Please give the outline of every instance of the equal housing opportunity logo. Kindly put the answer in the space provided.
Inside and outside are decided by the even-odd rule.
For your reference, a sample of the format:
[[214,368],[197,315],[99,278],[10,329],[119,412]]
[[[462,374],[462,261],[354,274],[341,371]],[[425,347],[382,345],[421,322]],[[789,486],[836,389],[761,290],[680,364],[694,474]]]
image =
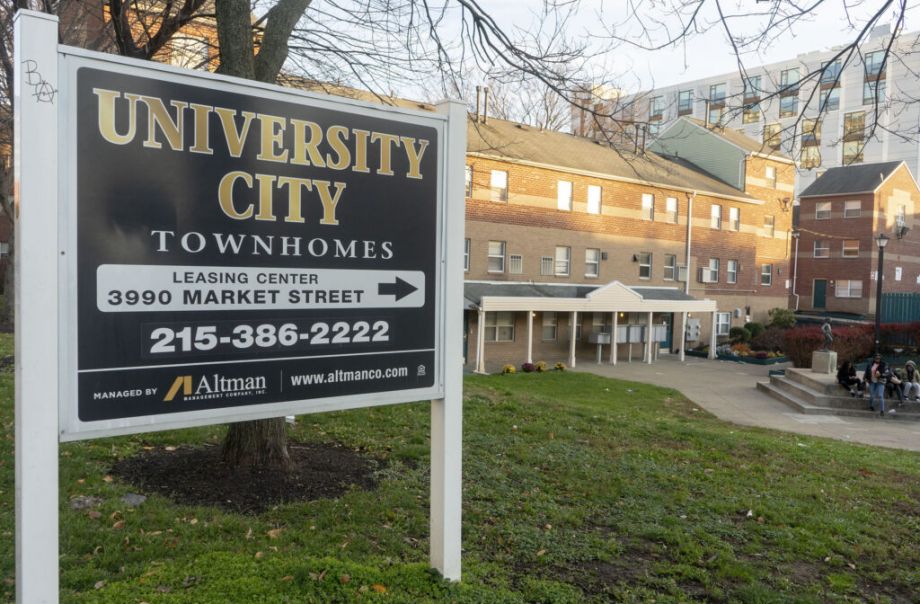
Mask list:
[[264,394],[266,390],[266,378],[262,376],[236,377],[228,377],[216,373],[209,375],[205,374],[197,378],[191,375],[180,375],[174,379],[163,400],[165,402],[171,402],[178,397],[182,400],[188,401],[245,396]]

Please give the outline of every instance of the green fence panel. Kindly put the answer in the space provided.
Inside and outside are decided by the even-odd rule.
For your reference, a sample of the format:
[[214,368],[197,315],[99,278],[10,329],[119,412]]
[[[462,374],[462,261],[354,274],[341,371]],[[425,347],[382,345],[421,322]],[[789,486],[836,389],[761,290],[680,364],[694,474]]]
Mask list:
[[886,293],[882,295],[881,316],[882,323],[907,323],[916,321],[920,321],[920,293]]

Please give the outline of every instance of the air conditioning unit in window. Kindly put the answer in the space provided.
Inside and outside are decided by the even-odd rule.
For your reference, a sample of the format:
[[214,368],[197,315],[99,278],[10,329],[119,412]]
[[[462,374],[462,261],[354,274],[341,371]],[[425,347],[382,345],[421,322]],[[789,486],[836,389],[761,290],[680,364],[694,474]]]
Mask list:
[[677,281],[683,282],[687,282],[687,266],[677,266]]
[[708,267],[700,267],[698,274],[698,279],[700,283],[714,283],[715,281],[712,276],[712,274]]

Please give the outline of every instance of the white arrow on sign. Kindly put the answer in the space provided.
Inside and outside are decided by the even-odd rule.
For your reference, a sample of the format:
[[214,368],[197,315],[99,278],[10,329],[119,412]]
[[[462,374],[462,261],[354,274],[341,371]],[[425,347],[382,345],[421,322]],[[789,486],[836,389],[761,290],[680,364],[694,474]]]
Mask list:
[[97,308],[103,312],[250,310],[343,309],[358,308],[419,308],[425,304],[425,274],[421,271],[274,268],[105,264],[97,267]]

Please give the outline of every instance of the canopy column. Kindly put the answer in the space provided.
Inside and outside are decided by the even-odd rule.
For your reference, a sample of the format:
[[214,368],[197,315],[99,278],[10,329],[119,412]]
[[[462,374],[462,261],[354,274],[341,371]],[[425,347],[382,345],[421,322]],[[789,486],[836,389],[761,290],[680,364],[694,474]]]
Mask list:
[[717,312],[713,311],[711,314],[711,328],[710,339],[709,352],[708,359],[716,359],[717,333]]
[[476,371],[479,373],[485,373],[484,345],[485,325],[485,321],[486,313],[481,307],[478,312],[477,331],[477,354]]
[[612,313],[612,328],[611,339],[610,362],[613,366],[617,364],[617,342],[618,320],[618,314],[614,312]]
[[685,359],[685,350],[687,342],[686,338],[687,328],[688,313],[683,311],[682,315],[680,335],[680,346],[679,359],[682,363]]
[[526,363],[533,363],[532,351],[533,345],[533,322],[534,312],[529,310],[527,312],[527,348]]
[[648,364],[652,364],[652,341],[654,338],[653,313],[649,312],[647,315],[646,342],[645,361]]
[[576,366],[576,331],[578,311],[571,311],[570,336],[569,366],[573,368]]

